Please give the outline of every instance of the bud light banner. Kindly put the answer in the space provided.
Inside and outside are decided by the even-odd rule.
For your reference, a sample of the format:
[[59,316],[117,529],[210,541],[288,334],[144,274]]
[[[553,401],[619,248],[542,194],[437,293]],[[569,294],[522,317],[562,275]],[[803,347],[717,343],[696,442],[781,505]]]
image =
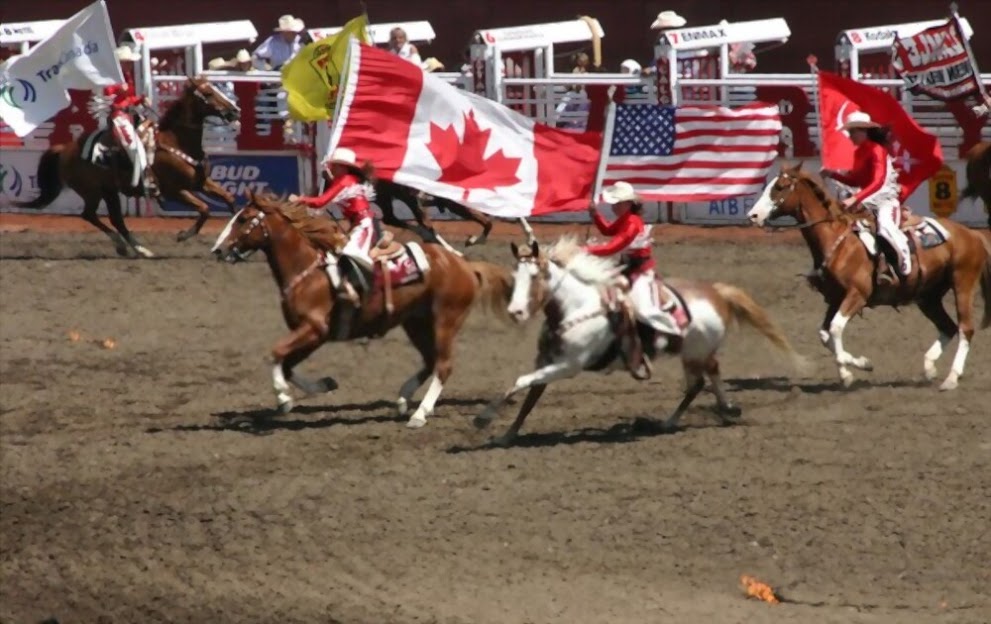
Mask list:
[[[238,206],[246,205],[245,193],[249,191],[256,192],[267,192],[277,195],[285,195],[298,192],[302,185],[300,177],[301,169],[298,156],[294,154],[282,155],[212,155],[208,156],[210,169],[208,177],[235,196],[235,201]],[[197,214],[191,206],[175,201],[169,200],[163,202],[162,209],[165,215],[181,216]],[[212,214],[229,214],[228,206],[218,198],[200,192],[196,194],[209,205]]]

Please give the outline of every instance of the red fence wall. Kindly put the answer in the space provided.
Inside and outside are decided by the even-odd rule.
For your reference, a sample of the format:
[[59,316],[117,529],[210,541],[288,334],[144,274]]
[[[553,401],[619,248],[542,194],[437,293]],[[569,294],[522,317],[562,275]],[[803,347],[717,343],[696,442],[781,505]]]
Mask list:
[[[691,25],[713,24],[724,18],[730,21],[784,17],[794,33],[788,45],[759,56],[758,72],[805,72],[805,56],[811,52],[821,58],[824,69],[831,66],[835,36],[843,29],[941,18],[949,1],[861,0],[436,0],[365,0],[371,22],[429,20],[437,33],[437,41],[422,52],[440,58],[450,70],[457,70],[463,51],[474,29],[563,20],[585,14],[599,18],[607,34],[602,44],[607,67],[615,71],[622,60],[629,57],[644,63],[653,59],[653,40],[648,26],[660,10],[673,9],[685,16]],[[272,27],[280,14],[291,13],[303,19],[309,27],[339,25],[360,10],[357,0],[294,0],[280,3],[276,0],[170,0],[162,6],[139,0],[107,0],[115,32],[131,27],[250,18],[261,32]],[[67,17],[87,4],[89,0],[5,0],[2,21],[21,21]],[[991,0],[961,0],[960,10],[976,29],[991,23]],[[977,33],[973,43],[978,62],[985,72],[991,72],[991,33]],[[232,54],[235,49],[208,50],[208,54]]]

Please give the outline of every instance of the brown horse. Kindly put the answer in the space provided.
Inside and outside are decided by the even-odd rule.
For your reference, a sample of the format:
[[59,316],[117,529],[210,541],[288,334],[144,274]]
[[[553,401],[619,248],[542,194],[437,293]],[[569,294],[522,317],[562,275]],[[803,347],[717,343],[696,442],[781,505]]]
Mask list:
[[[470,311],[479,303],[492,310],[505,311],[513,287],[510,271],[486,262],[470,262],[436,244],[391,243],[392,249],[377,248],[372,254],[377,266],[375,279],[351,325],[349,339],[381,336],[400,325],[423,358],[424,366],[402,385],[397,403],[400,415],[406,414],[408,401],[429,377],[430,383],[424,399],[406,425],[414,429],[424,426],[452,370],[453,343]],[[244,259],[246,253],[263,249],[282,297],[282,312],[291,332],[273,347],[273,383],[279,408],[284,414],[293,408],[287,380],[308,393],[327,391],[334,383],[314,384],[294,374],[293,369],[331,337],[330,327],[335,316],[335,293],[325,268],[325,251],[339,252],[347,240],[329,219],[310,216],[305,209],[268,197],[248,194],[249,204],[234,216],[212,249],[219,258],[234,262]],[[393,293],[386,275],[396,284]]]
[[[914,303],[937,328],[939,336],[924,356],[925,377],[931,381],[937,376],[936,363],[949,342],[959,332],[960,340],[950,373],[941,386],[942,390],[955,389],[962,374],[974,332],[973,305],[977,287],[981,289],[984,301],[983,329],[991,325],[991,243],[981,234],[953,221],[944,219],[911,219],[903,228],[914,248],[913,273],[897,284],[879,285],[876,279],[876,264],[867,247],[878,245],[869,228],[844,214],[835,200],[799,166],[783,167],[778,177],[772,180],[747,216],[760,227],[774,217],[789,216],[796,220],[813,258],[814,272],[808,276],[810,284],[822,294],[827,304],[827,311],[820,330],[820,340],[834,354],[842,382],[848,387],[854,378],[848,367],[869,371],[874,368],[867,358],[853,356],[844,349],[842,337],[845,324],[865,307],[910,305]],[[948,315],[941,300],[951,288],[955,296],[957,323]],[[876,247],[875,255],[880,257],[883,251]]]
[[[240,108],[203,78],[190,79],[182,96],[167,109],[158,125],[154,158],[152,169],[158,181],[163,198],[179,201],[193,207],[199,214],[197,221],[190,229],[179,234],[179,240],[184,240],[198,233],[209,216],[209,206],[193,193],[198,191],[217,198],[234,210],[234,197],[209,177],[209,166],[202,145],[204,124],[207,117],[217,116],[228,122],[235,122],[240,116]],[[123,193],[130,197],[141,196],[141,189],[130,188],[130,160],[115,146],[111,151],[114,156],[108,165],[98,165],[83,156],[84,148],[87,143],[112,141],[109,130],[91,140],[92,133],[88,133],[69,143],[53,146],[41,156],[37,177],[41,195],[33,200],[15,204],[27,208],[44,208],[57,198],[66,184],[84,199],[82,218],[104,232],[114,242],[118,255],[129,255],[128,246],[140,255],[150,258],[153,254],[138,241],[125,226],[119,194]],[[107,227],[96,214],[101,201],[106,202],[109,219],[116,232]]]
[[966,156],[967,163],[966,170],[967,185],[961,194],[961,198],[981,199],[988,214],[988,225],[991,230],[991,142],[985,141],[977,144],[969,150]]

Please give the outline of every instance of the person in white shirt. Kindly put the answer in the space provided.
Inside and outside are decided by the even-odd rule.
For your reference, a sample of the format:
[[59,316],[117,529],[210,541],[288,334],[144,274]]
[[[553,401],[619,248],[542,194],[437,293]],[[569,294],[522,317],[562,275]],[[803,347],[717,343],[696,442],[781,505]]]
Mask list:
[[390,33],[390,39],[388,45],[388,50],[394,54],[417,65],[422,65],[422,60],[416,46],[409,42],[405,30],[399,27],[395,27]]
[[278,70],[299,52],[303,45],[301,33],[305,29],[304,21],[291,15],[285,15],[279,18],[278,25],[274,30],[274,34],[269,37],[253,51],[252,57],[256,68]]

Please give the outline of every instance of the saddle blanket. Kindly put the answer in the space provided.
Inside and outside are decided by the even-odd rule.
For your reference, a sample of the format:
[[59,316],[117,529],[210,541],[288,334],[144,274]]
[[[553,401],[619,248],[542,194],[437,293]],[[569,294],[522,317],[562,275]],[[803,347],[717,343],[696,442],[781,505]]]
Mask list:
[[685,302],[679,293],[659,280],[656,280],[655,285],[661,309],[671,315],[677,324],[679,330],[684,331],[691,323],[691,315]]
[[[928,249],[940,246],[949,240],[950,236],[948,231],[936,220],[930,217],[925,217],[918,223],[901,228],[909,238],[914,238],[923,249]],[[870,224],[866,221],[859,221],[854,225],[854,230],[858,237],[865,246],[871,256],[875,256],[877,252],[877,247],[874,233]]]
[[[402,245],[402,250],[386,260],[385,267],[389,272],[390,282],[394,288],[400,286],[422,281],[431,268],[425,253],[420,245],[414,242],[410,242]],[[383,283],[382,262],[375,262],[375,285],[380,288]]]

